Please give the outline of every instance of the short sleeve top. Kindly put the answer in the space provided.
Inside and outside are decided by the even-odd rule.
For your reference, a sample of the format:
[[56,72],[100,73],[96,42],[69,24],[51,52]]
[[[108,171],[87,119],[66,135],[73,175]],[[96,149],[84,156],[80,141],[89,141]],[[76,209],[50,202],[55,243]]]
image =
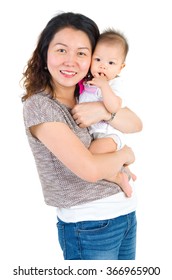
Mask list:
[[[101,180],[95,183],[85,181],[80,178],[70,170],[49,150],[45,147],[43,143],[31,135],[29,127],[46,122],[61,122],[67,124],[70,128],[84,144],[88,148],[92,139],[87,129],[88,128],[80,128],[73,119],[71,112],[71,109],[54,99],[49,95],[45,93],[37,93],[27,99],[24,103],[23,108],[24,122],[26,130],[26,134],[34,157],[42,188],[44,197],[45,203],[49,205],[61,208],[65,208],[89,202],[113,195],[121,191],[120,187],[117,184],[109,182],[105,180]],[[71,148],[71,154],[72,152],[72,146]]]

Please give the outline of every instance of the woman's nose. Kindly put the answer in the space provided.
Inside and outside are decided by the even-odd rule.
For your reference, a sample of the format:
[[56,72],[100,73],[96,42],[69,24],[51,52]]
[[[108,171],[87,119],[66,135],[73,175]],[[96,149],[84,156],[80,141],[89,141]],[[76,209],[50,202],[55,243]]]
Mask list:
[[71,53],[70,53],[66,55],[65,60],[65,64],[68,65],[73,65],[76,61],[76,55]]

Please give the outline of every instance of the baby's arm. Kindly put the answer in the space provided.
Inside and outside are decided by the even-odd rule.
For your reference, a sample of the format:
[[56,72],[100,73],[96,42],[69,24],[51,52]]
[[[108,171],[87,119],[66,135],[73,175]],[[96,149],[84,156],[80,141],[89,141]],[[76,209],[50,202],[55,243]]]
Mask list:
[[100,88],[102,94],[103,100],[104,105],[108,112],[112,113],[116,113],[121,107],[122,103],[122,99],[118,96],[115,93],[111,88],[108,82],[106,77],[104,75],[102,76],[99,75],[98,77],[94,77],[91,81],[88,82],[89,84],[97,86],[99,88]]
[[[72,110],[72,114],[74,119],[78,125],[82,128],[88,127],[93,124],[103,120],[106,121],[110,120],[111,114],[106,109],[103,103],[101,102],[88,102],[86,103],[76,104]],[[114,119],[110,122],[113,127],[124,133],[135,133],[141,131],[143,126],[141,120],[133,111],[128,108],[124,107],[126,108],[121,108],[116,114]]]

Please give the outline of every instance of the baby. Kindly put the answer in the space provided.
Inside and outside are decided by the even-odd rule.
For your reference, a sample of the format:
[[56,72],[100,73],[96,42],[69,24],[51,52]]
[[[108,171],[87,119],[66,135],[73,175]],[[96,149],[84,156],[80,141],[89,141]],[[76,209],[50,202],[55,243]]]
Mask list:
[[[100,36],[93,54],[91,66],[90,70],[92,79],[83,81],[80,84],[80,90],[79,103],[88,102],[94,102],[99,101],[103,102],[106,108],[111,114],[109,121],[104,121],[94,124],[89,127],[89,131],[92,135],[94,140],[92,142],[90,146],[90,151],[93,153],[106,153],[121,149],[124,145],[124,135],[110,125],[111,122],[120,108],[124,105],[120,96],[120,87],[121,81],[119,74],[125,66],[125,61],[128,51],[128,43],[124,36],[119,32],[109,28],[107,31],[103,32]],[[129,198],[132,193],[132,189],[129,183],[129,179],[136,180],[136,177],[129,169],[126,165],[116,176],[115,181]],[[111,138],[113,141],[107,141],[107,138]],[[114,180],[114,178],[108,178],[108,180]]]

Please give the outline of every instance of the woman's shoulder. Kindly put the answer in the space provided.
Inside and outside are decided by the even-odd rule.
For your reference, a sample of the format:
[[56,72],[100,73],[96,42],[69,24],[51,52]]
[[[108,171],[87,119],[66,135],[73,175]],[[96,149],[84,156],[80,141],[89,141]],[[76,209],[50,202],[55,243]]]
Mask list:
[[24,102],[23,109],[23,113],[25,122],[27,127],[41,123],[46,122],[64,121],[64,113],[63,113],[61,108],[53,98],[49,95],[43,92],[35,94],[34,95],[30,97]]
[[44,92],[38,92],[38,93],[31,95],[33,96],[28,97],[24,103],[24,105],[31,103],[38,102],[45,102],[51,100],[51,98],[50,94],[48,94]]
[[52,103],[53,105],[52,99],[49,94],[48,94],[44,92],[39,92],[29,97],[24,101],[23,108],[24,114],[28,115],[33,114],[33,113],[37,115],[43,113],[44,111],[44,115],[46,111],[49,115],[53,108]]
[[35,110],[40,110],[42,108],[44,110],[49,110],[54,108],[55,107],[57,108],[58,106],[53,103],[55,103],[51,95],[44,92],[40,92],[31,96],[24,102],[23,106],[24,110],[30,109]]

